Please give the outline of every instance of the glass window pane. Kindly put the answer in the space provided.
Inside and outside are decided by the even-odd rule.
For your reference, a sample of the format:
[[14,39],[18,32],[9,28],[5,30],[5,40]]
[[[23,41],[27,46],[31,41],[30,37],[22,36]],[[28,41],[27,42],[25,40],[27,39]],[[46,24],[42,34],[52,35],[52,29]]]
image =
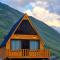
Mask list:
[[11,42],[11,46],[12,50],[20,50],[21,48],[21,41],[19,40],[12,40]]
[[11,46],[12,50],[15,50],[15,40],[12,40],[11,42]]
[[36,50],[39,49],[39,41],[30,41],[30,49]]
[[21,48],[21,41],[19,40],[17,40],[15,44],[17,44],[15,46],[16,50],[22,49]]

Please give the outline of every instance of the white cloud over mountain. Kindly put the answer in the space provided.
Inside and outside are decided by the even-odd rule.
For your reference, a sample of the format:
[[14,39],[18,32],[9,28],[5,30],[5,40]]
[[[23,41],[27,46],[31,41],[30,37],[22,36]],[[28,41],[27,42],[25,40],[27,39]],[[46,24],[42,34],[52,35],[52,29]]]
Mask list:
[[[21,10],[18,8],[26,8],[24,7],[30,4],[31,3],[35,3],[37,4],[35,5],[45,6],[47,10],[48,9],[51,13],[52,12],[60,14],[60,0],[0,0],[0,2],[2,2],[9,5],[10,6],[16,9]],[[36,3],[36,2],[37,2],[38,3]]]
[[32,10],[28,9],[24,11],[27,13],[27,14],[32,16],[44,22],[50,26],[53,26],[60,27],[60,20],[57,19],[60,19],[60,16],[58,14],[50,12],[48,11],[50,10],[46,9],[48,6],[47,2],[44,2],[38,1],[34,3],[30,3],[32,6],[33,7]]

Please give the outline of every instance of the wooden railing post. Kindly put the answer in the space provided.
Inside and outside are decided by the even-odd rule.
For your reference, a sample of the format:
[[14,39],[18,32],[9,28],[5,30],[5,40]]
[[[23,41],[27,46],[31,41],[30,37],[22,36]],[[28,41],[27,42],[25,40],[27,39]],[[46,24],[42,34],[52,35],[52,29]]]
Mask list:
[[29,50],[27,49],[22,49],[22,56],[28,56],[29,54]]

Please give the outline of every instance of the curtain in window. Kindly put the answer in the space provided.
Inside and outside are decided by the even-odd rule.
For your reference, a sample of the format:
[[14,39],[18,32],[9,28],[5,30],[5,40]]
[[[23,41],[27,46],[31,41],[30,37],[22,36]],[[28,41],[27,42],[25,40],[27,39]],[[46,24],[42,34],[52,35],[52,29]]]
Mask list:
[[12,50],[17,50],[21,49],[21,41],[19,40],[12,40],[11,42],[11,46]]
[[39,49],[39,41],[30,41],[30,49],[35,50]]

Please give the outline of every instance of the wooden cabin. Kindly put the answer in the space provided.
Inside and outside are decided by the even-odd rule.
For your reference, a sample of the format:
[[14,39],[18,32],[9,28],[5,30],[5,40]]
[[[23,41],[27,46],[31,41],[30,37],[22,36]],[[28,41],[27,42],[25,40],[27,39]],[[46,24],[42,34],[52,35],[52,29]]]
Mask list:
[[[44,45],[45,47],[45,45],[44,41],[41,37],[38,31],[36,31],[36,29],[34,25],[27,14],[23,14],[25,15],[20,19],[19,20],[12,28],[8,35],[6,37],[4,41],[2,42],[0,50],[1,51],[0,54],[3,58],[3,60],[5,59],[9,59],[7,60],[12,59],[20,59],[25,58],[23,59],[28,58],[32,58],[30,59],[35,58],[40,58],[41,60],[46,59],[44,60],[49,60],[50,56],[50,52],[49,49],[45,49]],[[3,49],[3,53],[2,51]]]

